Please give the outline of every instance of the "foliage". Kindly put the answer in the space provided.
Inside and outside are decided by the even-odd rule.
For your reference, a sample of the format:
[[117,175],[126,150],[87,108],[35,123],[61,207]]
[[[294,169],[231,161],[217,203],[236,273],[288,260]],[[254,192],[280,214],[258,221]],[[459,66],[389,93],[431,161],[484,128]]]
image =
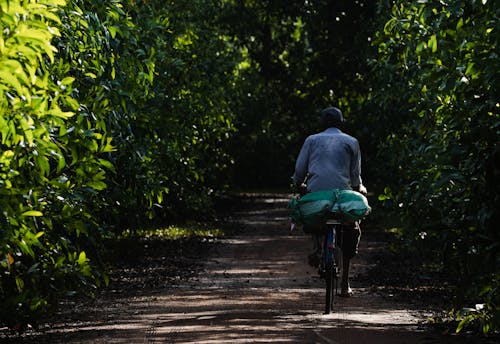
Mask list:
[[195,224],[197,225],[181,226],[171,225],[163,228],[145,229],[141,229],[132,231],[128,230],[123,232],[120,238],[135,238],[152,239],[150,238],[161,239],[176,240],[194,237],[207,238],[216,238],[221,237],[225,234],[220,228],[207,228],[207,224]]
[[[162,28],[147,17],[143,23],[135,21],[135,12],[128,9],[128,4],[121,1],[92,1],[80,0],[71,2],[71,7],[65,13],[65,22],[72,23],[66,26],[65,37],[57,43],[61,52],[66,54],[62,57],[69,62],[69,73],[77,76],[78,97],[85,105],[87,120],[96,122],[97,127],[104,132],[109,149],[107,153],[107,168],[114,172],[106,180],[109,188],[101,190],[99,202],[94,203],[94,211],[100,223],[114,226],[120,220],[117,216],[125,199],[123,192],[131,199],[139,199],[140,204],[136,204],[136,211],[139,216],[147,211],[143,205],[149,203],[152,198],[160,197],[165,190],[149,179],[143,183],[141,177],[145,163],[140,158],[129,161],[139,152],[148,149],[135,139],[135,124],[141,117],[145,102],[149,99],[154,76],[154,53],[150,35],[157,34]],[[129,188],[122,177],[135,178],[136,189]],[[151,166],[147,166],[149,173],[153,174]],[[144,22],[150,26],[143,28]]]
[[342,108],[350,122],[349,129],[355,131],[363,116],[359,112],[359,103],[367,90],[364,75],[366,71],[365,55],[368,51],[368,42],[374,10],[374,1],[335,1],[331,0],[313,1],[227,1],[221,19],[221,24],[244,54],[245,61],[238,68],[242,78],[235,95],[236,116],[235,123],[239,133],[234,138],[231,152],[235,160],[234,181],[239,187],[276,186],[286,187],[293,172],[293,165],[301,144],[307,135],[318,129],[318,110],[329,105],[337,105]]
[[499,61],[496,49],[498,42],[498,10],[493,1],[456,1],[382,1],[379,10],[383,13],[385,6],[392,5],[390,15],[377,37],[378,57],[373,61],[375,82],[383,87],[373,92],[370,102],[372,107],[379,106],[378,118],[386,126],[375,129],[387,139],[379,148],[380,172],[384,172],[389,187],[381,198],[390,202],[401,218],[407,244],[425,254],[435,254],[443,264],[443,270],[458,278],[458,304],[473,302],[485,305],[482,312],[474,312],[474,317],[491,320],[491,326],[483,327],[485,333],[498,330],[498,278],[500,271],[498,248],[500,241],[497,230],[499,218],[500,195],[497,181],[500,149],[498,142],[500,123],[498,96],[498,81]]
[[474,308],[468,307],[464,307],[455,312],[458,323],[456,330],[457,333],[461,331],[465,328],[471,328],[477,332],[487,335],[497,332],[500,327],[500,319],[498,306],[500,302],[500,297],[497,288],[492,286],[497,286],[499,282],[496,276],[479,294],[479,295],[484,303],[475,304]]
[[224,171],[231,162],[224,146],[233,131],[229,92],[237,77],[233,72],[239,53],[231,47],[226,37],[213,30],[218,11],[217,2],[199,0],[187,6],[173,2],[99,1],[75,0],[71,1],[2,1],[0,16],[2,31],[0,43],[0,132],[1,138],[0,173],[1,276],[0,285],[1,301],[0,322],[13,326],[34,321],[53,308],[61,295],[71,295],[81,290],[89,291],[107,279],[99,263],[102,237],[152,219],[168,221],[210,213],[212,196],[225,187]]
[[105,173],[101,166],[107,164],[97,156],[108,148],[100,134],[93,133],[95,127],[85,119],[87,115],[74,96],[74,77],[66,73],[53,73],[63,63],[58,59],[57,48],[50,41],[61,35],[61,21],[58,10],[66,1],[1,1],[0,20],[2,31],[0,39],[0,126],[1,144],[0,167],[0,223],[1,227],[0,246],[0,288],[1,302],[0,321],[10,324],[26,323],[31,317],[38,317],[55,304],[55,300],[59,295],[71,293],[94,280],[86,254],[83,247],[90,230],[96,227],[91,215],[85,208],[86,203],[94,199],[95,191],[105,187],[103,180]]
[[[156,223],[167,224],[211,215],[213,198],[229,187],[286,186],[300,145],[306,136],[317,129],[316,111],[327,105],[338,105],[345,111],[349,131],[359,138],[370,185],[386,187],[380,199],[394,214],[396,231],[405,247],[436,257],[443,270],[457,277],[457,301],[459,328],[479,324],[484,334],[499,330],[499,234],[495,227],[499,222],[499,166],[498,41],[498,8],[489,0],[271,1],[239,0],[197,0],[188,2],[152,0],[0,0],[0,264],[0,322],[11,325],[29,322],[51,309],[60,297],[107,282],[99,261],[102,237],[131,233],[136,228],[147,228]],[[177,227],[168,227],[158,235],[175,234]]]
[[[152,95],[140,110],[135,120],[123,122],[116,127],[119,135],[128,132],[128,136],[118,136],[114,139],[120,150],[115,164],[121,172],[117,177],[118,193],[111,197],[121,201],[120,211],[137,213],[137,209],[145,209],[145,215],[149,218],[181,220],[190,217],[210,214],[212,197],[225,189],[227,183],[225,172],[231,163],[227,150],[228,139],[233,133],[233,115],[230,103],[235,77],[233,72],[239,56],[232,48],[226,37],[218,32],[216,22],[220,9],[215,1],[197,0],[188,4],[171,1],[149,1],[147,5],[142,5],[136,15],[143,31],[141,41],[154,53],[155,81],[152,87]],[[138,223],[142,224],[145,219],[138,218]],[[144,193],[146,204],[141,199]]]

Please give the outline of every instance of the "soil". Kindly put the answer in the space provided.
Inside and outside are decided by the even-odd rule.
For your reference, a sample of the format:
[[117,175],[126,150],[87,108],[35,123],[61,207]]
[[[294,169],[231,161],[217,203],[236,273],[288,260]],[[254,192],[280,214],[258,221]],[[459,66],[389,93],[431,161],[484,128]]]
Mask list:
[[352,260],[351,285],[355,294],[349,298],[337,298],[333,313],[324,316],[324,281],[318,277],[317,271],[307,265],[307,255],[311,247],[310,239],[299,228],[291,232],[286,210],[289,194],[244,194],[230,202],[231,216],[225,218],[224,226],[230,229],[229,234],[218,240],[208,238],[173,241],[158,240],[134,241],[118,247],[110,286],[92,299],[66,300],[57,314],[21,335],[9,336],[4,330],[0,336],[0,343],[262,343],[407,343],[480,343],[472,336],[456,336],[445,327],[438,328],[429,321],[449,306],[446,287],[431,276],[418,276],[404,268],[403,260],[396,259],[389,252],[384,234],[368,222],[362,224],[363,233],[358,256]]

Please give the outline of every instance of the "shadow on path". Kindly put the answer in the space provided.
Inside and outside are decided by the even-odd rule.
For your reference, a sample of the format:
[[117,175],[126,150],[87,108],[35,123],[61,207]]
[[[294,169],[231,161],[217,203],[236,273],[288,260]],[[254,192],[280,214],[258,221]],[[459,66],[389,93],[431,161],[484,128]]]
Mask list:
[[353,259],[352,282],[355,296],[351,298],[338,298],[332,315],[323,315],[324,287],[316,272],[305,263],[310,246],[309,238],[300,231],[290,232],[286,211],[289,195],[258,194],[246,196],[245,208],[233,214],[235,235],[222,239],[216,250],[207,257],[204,271],[183,283],[171,288],[162,290],[146,289],[135,296],[107,297],[96,301],[100,306],[91,314],[78,321],[64,321],[54,324],[42,335],[24,338],[25,343],[263,343],[448,343],[458,342],[429,333],[423,323],[427,312],[407,303],[397,302],[373,290],[366,274],[374,264],[371,259],[375,251],[383,249],[384,244],[373,239],[365,227],[358,258]]

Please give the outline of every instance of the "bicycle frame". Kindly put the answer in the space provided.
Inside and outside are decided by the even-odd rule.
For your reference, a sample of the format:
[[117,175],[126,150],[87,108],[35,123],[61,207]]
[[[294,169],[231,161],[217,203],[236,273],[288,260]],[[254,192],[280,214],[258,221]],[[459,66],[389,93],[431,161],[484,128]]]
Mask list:
[[326,290],[325,301],[325,314],[329,314],[333,308],[334,296],[337,292],[339,271],[341,265],[338,261],[341,257],[338,251],[339,249],[337,239],[337,229],[342,223],[336,219],[328,219],[325,224],[325,233],[323,249],[323,264],[325,271]]

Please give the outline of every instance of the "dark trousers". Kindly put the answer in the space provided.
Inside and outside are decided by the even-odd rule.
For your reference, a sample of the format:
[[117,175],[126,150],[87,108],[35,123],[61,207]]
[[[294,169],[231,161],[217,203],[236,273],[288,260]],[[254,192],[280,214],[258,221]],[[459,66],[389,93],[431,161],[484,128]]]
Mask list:
[[[343,258],[346,259],[352,259],[358,252],[358,247],[361,235],[360,225],[359,221],[352,222],[343,224],[341,229],[338,226],[336,235],[337,241],[342,250]],[[305,233],[311,234],[313,241],[313,250],[319,257],[321,254],[322,244],[324,236],[324,226],[310,226],[304,225],[303,229]]]

